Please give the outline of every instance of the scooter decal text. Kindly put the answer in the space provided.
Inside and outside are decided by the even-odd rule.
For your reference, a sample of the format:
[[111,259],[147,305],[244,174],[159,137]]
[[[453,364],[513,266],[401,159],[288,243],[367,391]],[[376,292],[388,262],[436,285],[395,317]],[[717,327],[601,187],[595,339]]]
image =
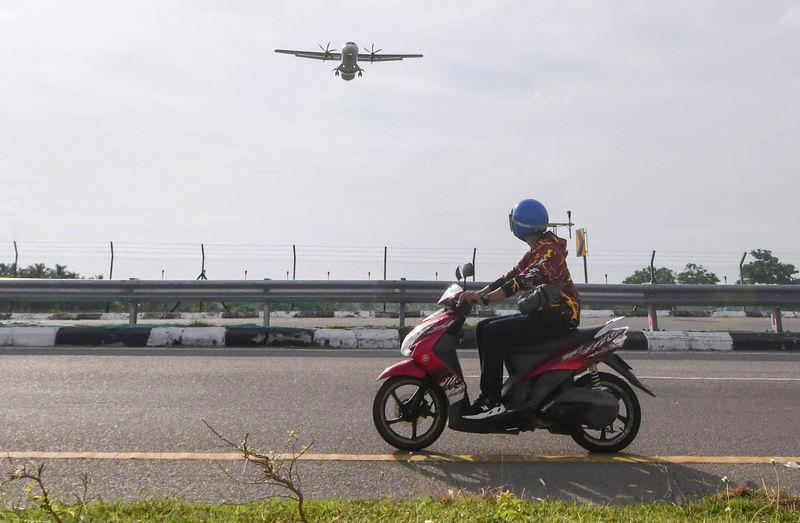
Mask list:
[[439,382],[439,386],[443,389],[447,397],[451,398],[460,394],[465,390],[465,383],[461,378],[456,375],[450,375]]

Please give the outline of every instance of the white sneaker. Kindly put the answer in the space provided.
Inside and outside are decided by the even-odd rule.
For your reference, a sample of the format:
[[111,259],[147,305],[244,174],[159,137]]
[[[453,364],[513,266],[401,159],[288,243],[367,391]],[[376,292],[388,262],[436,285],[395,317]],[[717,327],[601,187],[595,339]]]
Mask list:
[[473,405],[468,408],[466,414],[462,415],[462,418],[472,420],[479,420],[502,414],[508,409],[500,402],[493,402],[481,398]]

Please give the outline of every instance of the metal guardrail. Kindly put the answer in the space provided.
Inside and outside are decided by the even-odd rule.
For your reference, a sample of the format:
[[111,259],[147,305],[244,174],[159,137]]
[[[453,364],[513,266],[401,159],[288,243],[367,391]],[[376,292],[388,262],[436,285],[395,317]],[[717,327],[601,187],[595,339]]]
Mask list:
[[[0,279],[0,301],[11,302],[50,301],[76,302],[83,301],[106,302],[113,301],[130,303],[133,311],[138,303],[146,301],[189,301],[264,302],[267,322],[270,303],[292,301],[348,302],[363,303],[401,303],[401,324],[405,303],[435,303],[450,283],[439,281],[378,280],[374,281],[254,280],[84,280],[58,279]],[[583,304],[598,306],[647,306],[652,329],[657,329],[657,308],[677,306],[754,306],[772,308],[776,330],[780,330],[780,308],[800,307],[800,285],[630,285],[576,284]],[[469,289],[482,288],[487,282],[468,282]]]

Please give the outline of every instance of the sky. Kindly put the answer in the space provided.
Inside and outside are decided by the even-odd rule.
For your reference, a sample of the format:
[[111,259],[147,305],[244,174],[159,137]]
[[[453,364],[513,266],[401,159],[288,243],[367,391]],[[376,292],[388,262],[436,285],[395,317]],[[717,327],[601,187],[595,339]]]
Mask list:
[[[588,230],[590,282],[616,282],[647,263],[654,249],[657,263],[679,270],[685,262],[700,262],[734,282],[742,251],[765,247],[800,266],[796,211],[800,188],[800,3],[785,1],[714,1],[622,2],[452,1],[432,2],[94,1],[0,0],[0,262],[13,263],[12,241],[18,241],[20,264],[60,262],[84,274],[109,274],[108,241],[116,241],[115,278],[195,278],[200,270],[200,243],[206,244],[208,278],[280,278],[291,268],[291,244],[298,245],[298,279],[382,277],[383,245],[389,248],[389,278],[449,278],[454,265],[477,252],[478,279],[492,279],[513,265],[526,247],[508,231],[507,211],[519,200],[534,197],[546,204],[553,220],[563,221],[570,209],[577,226]],[[424,59],[365,65],[365,75],[348,83],[334,77],[331,64],[276,54],[274,48],[314,50],[330,41],[336,49],[349,40],[389,52],[424,53]],[[583,280],[582,260],[569,257],[574,279]]]

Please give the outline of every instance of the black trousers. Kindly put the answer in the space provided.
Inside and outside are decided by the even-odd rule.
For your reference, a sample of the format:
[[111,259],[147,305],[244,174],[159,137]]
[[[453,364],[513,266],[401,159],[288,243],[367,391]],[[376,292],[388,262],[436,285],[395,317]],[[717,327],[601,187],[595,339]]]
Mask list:
[[476,334],[481,366],[481,376],[480,387],[482,395],[490,400],[499,401],[501,397],[503,366],[506,354],[510,352],[518,352],[527,346],[565,334],[575,327],[555,311],[544,311],[532,314],[522,314],[484,319],[477,325]]

